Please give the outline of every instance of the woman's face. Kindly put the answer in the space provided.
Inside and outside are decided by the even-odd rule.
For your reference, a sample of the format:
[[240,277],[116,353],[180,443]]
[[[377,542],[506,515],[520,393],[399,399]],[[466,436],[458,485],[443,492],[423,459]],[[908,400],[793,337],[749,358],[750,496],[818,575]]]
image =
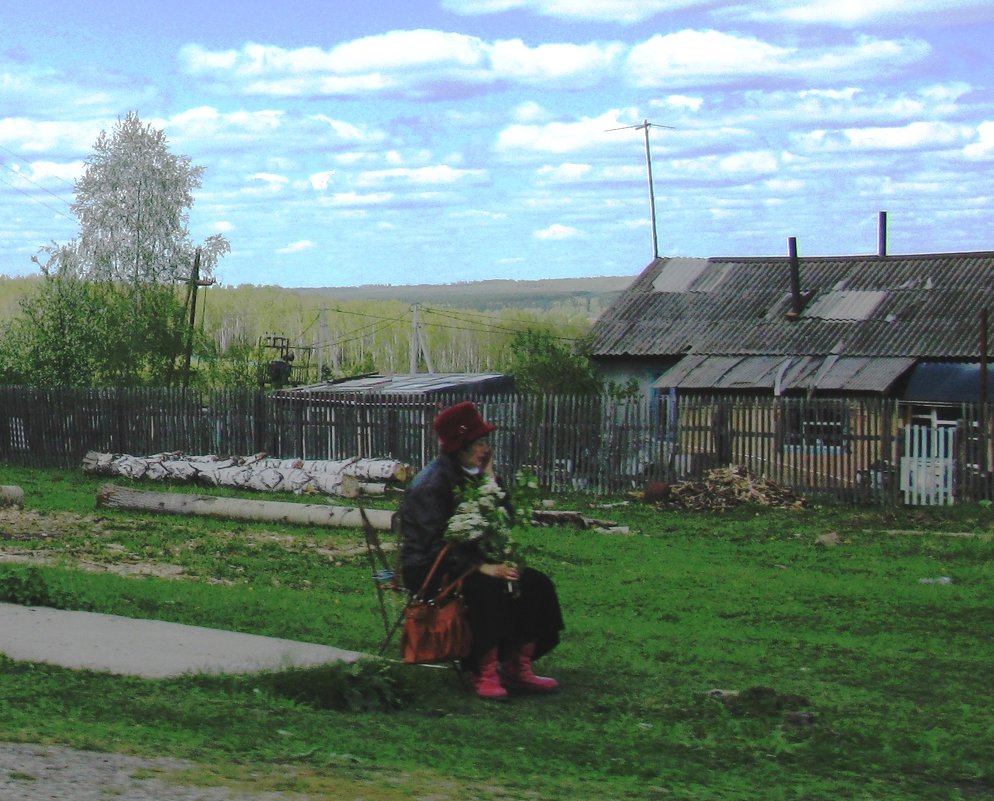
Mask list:
[[465,446],[457,452],[458,460],[463,467],[472,470],[478,469],[482,470],[488,462],[491,457],[492,452],[489,440],[486,438],[480,438],[472,442]]

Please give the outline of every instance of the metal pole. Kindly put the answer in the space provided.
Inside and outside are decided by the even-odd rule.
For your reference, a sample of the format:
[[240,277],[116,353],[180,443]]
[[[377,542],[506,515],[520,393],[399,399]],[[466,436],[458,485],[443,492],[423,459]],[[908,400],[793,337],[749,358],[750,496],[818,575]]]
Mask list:
[[982,308],[980,314],[980,381],[978,426],[981,449],[981,474],[986,475],[989,464],[989,433],[987,429],[988,361],[988,309]]
[[650,211],[650,217],[653,259],[658,259],[659,255],[657,235],[653,180],[649,139],[649,133],[650,123],[646,118],[642,126],[644,133],[645,148],[647,168]]

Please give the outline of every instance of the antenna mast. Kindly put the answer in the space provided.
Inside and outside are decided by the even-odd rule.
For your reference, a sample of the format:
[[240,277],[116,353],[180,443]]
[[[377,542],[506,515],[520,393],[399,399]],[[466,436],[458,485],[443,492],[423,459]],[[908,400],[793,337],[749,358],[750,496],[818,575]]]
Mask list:
[[649,127],[659,127],[672,129],[672,127],[653,123],[645,119],[642,124],[611,129],[609,131],[633,129],[642,130],[644,134],[645,152],[647,171],[649,199],[653,259],[659,259],[654,191],[649,136]]

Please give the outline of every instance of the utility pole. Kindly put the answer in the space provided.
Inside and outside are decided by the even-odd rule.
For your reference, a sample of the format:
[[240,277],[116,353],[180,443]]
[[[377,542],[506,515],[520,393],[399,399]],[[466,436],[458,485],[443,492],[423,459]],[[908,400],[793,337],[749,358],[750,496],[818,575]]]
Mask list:
[[325,381],[325,370],[326,350],[328,347],[328,341],[329,337],[327,319],[327,307],[322,307],[320,311],[320,318],[319,339],[320,345],[318,351],[318,381]]
[[412,330],[410,346],[410,373],[414,374],[418,372],[419,355],[423,355],[428,373],[431,374],[435,372],[433,366],[427,344],[426,338],[420,322],[420,304],[413,304],[411,308],[412,312]]
[[200,279],[201,248],[196,248],[191,274],[188,286],[187,301],[189,308],[189,325],[185,356],[185,365],[183,381],[183,387],[188,386],[190,376],[195,325],[198,287],[207,287],[214,284],[214,280],[210,279],[205,281]]
[[653,123],[645,119],[642,124],[611,129],[608,131],[626,130],[631,129],[643,131],[648,184],[648,188],[650,212],[650,221],[653,259],[659,259],[654,192],[649,136],[650,127],[673,129],[672,127]]

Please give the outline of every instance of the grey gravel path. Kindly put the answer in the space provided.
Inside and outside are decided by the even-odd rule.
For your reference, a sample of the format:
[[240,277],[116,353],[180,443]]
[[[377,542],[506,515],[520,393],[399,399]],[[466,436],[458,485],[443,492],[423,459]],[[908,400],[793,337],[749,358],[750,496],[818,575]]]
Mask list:
[[306,798],[296,793],[240,792],[224,787],[200,787],[178,783],[174,773],[195,766],[191,763],[176,759],[148,758],[84,751],[64,747],[29,744],[0,743],[0,801],[147,801],[298,801]]
[[0,653],[16,660],[48,663],[76,669],[86,669],[155,679],[192,673],[241,673],[309,666],[341,661],[355,662],[362,654],[329,646],[152,620],[143,620],[88,612],[68,611],[0,603]]

